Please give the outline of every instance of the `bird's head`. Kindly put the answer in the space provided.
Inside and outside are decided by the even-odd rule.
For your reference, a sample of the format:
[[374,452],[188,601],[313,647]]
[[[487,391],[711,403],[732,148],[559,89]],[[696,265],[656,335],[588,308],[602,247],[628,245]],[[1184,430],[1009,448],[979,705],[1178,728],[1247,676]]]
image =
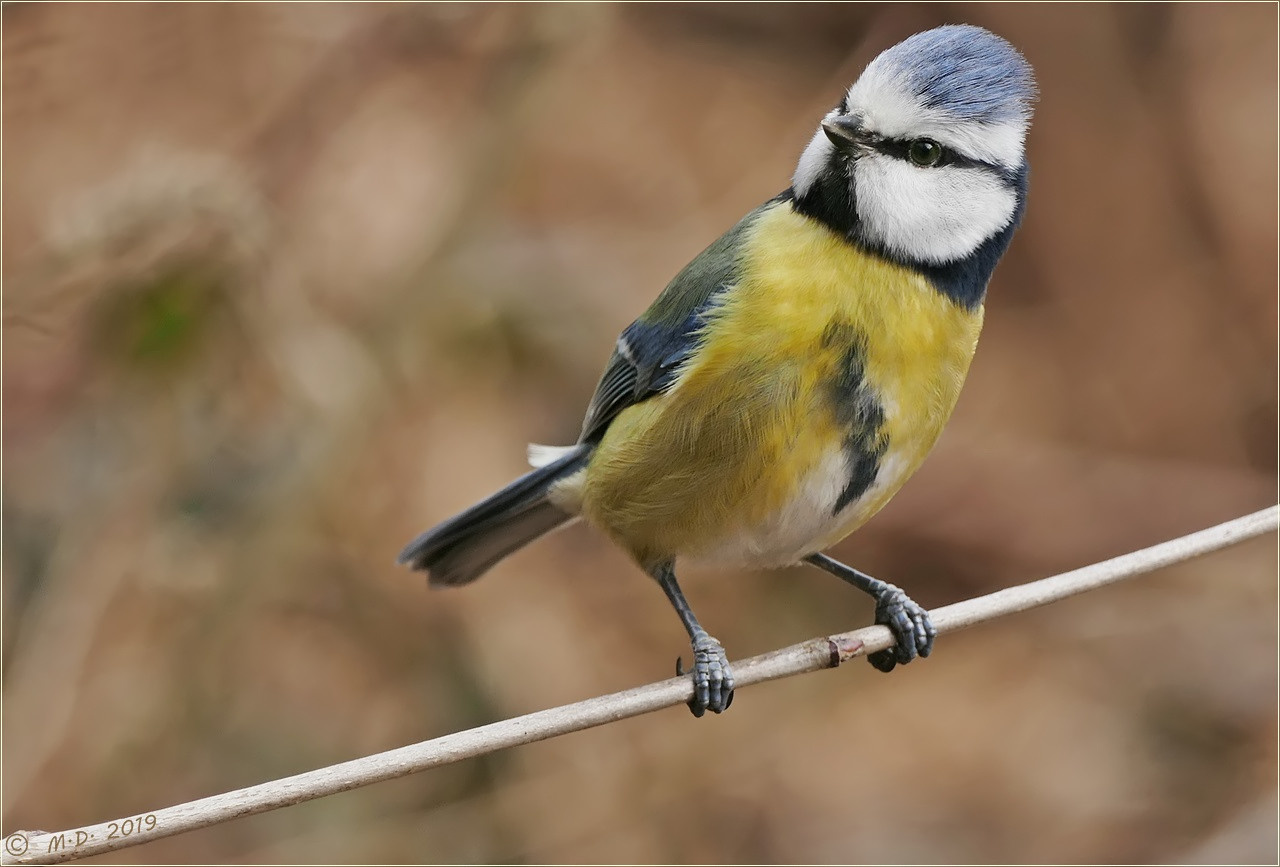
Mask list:
[[1024,141],[1031,118],[1035,87],[1031,66],[1008,42],[980,27],[950,24],[917,34],[879,54],[825,119],[800,158],[792,183],[797,208],[851,238],[900,261],[937,266],[963,260],[1017,219],[1025,186]]

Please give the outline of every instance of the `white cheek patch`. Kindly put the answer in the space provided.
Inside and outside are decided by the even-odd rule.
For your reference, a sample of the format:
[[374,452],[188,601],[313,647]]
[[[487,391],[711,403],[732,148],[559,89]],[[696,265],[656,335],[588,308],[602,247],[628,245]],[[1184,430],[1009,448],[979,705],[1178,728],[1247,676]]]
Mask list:
[[[820,126],[807,146],[801,156],[793,177],[792,186],[797,198],[802,197],[810,190],[834,156],[834,146]],[[835,117],[839,112],[833,111],[826,118]]]
[[991,172],[980,169],[947,166],[921,169],[904,160],[873,152],[858,159],[854,164],[857,211],[866,238],[907,259],[940,264],[966,257],[1011,222],[1017,204],[1016,193]]
[[931,138],[972,158],[1014,170],[1022,163],[1027,125],[1027,119],[1015,119],[999,123],[983,123],[970,120],[961,120],[935,109],[924,108],[903,86],[900,80],[874,68],[874,63],[848,91],[848,104],[850,112],[861,116],[868,128],[887,138],[913,139],[923,137]]

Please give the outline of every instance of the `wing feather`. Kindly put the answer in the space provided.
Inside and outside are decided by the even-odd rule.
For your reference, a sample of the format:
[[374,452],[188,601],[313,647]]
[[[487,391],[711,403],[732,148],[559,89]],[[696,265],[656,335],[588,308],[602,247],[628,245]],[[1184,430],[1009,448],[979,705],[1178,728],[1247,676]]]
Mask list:
[[708,314],[717,305],[720,294],[736,280],[741,248],[748,228],[766,209],[789,201],[790,190],[761,205],[700,254],[682,270],[644,314],[624,330],[606,366],[585,416],[580,443],[597,443],[615,417],[625,409],[670,389],[680,373],[681,365],[693,355],[702,337]]

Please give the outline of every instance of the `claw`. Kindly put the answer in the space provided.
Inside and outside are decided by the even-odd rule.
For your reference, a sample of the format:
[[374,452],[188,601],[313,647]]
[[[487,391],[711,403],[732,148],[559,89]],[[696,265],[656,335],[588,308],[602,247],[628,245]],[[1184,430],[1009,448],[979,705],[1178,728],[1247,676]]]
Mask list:
[[[727,709],[733,700],[734,680],[725,651],[718,641],[703,632],[693,641],[694,661],[691,673],[694,687],[694,694],[688,704],[695,717],[701,717],[708,710],[718,714]],[[684,674],[682,660],[678,660],[677,671],[678,677]]]
[[918,657],[928,657],[932,651],[937,632],[929,616],[928,611],[908,597],[901,589],[893,585],[886,585],[877,596],[875,623],[889,627],[895,638],[895,647],[868,655],[869,662],[880,671],[889,672],[898,664],[906,664]]
[[892,671],[898,664],[906,664],[918,657],[928,657],[932,651],[937,632],[926,609],[917,604],[898,587],[881,581],[819,553],[805,557],[805,562],[824,570],[873,597],[876,602],[875,623],[886,626],[894,636],[896,646],[868,654],[868,661],[877,669],[884,672]]

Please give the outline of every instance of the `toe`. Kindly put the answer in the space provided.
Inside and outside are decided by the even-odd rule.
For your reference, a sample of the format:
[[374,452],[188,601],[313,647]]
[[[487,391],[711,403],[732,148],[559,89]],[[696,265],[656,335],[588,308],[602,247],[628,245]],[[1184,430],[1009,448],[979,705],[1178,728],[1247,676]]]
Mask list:
[[721,714],[730,704],[733,688],[733,676],[723,647],[710,636],[703,636],[694,642],[694,667],[693,671],[695,691],[690,706],[697,717],[707,710]]
[[932,651],[936,630],[926,610],[908,597],[901,589],[889,584],[879,596],[876,613],[876,622],[889,628],[895,637],[895,647],[886,651],[873,662],[879,670],[888,671],[893,668],[886,660],[891,655],[897,664],[906,664],[918,657],[928,657]]
[[732,670],[725,658],[723,666],[723,677],[720,689],[720,695],[721,703],[719,707],[718,713],[727,710],[733,701],[734,693],[734,678]]
[[867,657],[869,663],[879,671],[887,673],[892,671],[897,665],[897,656],[893,649],[888,649],[869,654]]
[[896,642],[894,652],[898,662],[905,665],[915,659],[918,654],[916,629],[916,625],[904,605],[896,605],[889,627],[894,634]]
[[908,628],[899,639],[894,649],[896,659],[901,664],[906,665],[913,661],[918,656],[915,644],[914,631],[912,628]]
[[920,615],[917,620],[918,640],[918,653],[923,658],[928,657],[932,652],[937,632],[927,611],[921,610]]
[[726,659],[717,668],[718,678],[715,682],[715,693],[714,708],[716,713],[721,713],[728,708],[732,698],[733,690],[732,684],[733,678]]

